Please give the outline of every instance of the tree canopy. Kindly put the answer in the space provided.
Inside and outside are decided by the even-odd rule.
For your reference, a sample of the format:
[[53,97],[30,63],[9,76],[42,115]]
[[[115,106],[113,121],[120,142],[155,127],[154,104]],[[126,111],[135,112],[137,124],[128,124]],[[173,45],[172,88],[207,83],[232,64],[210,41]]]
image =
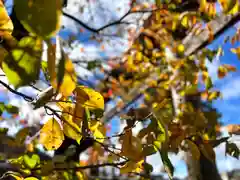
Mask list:
[[[14,154],[2,154],[3,168],[2,177],[28,180],[41,179],[87,179],[87,174],[85,170],[109,166],[120,169],[120,173],[139,177],[143,179],[148,179],[153,169],[151,162],[146,162],[146,157],[158,153],[161,158],[165,171],[172,180],[174,176],[174,167],[167,154],[182,151],[189,152],[196,161],[200,161],[202,156],[211,162],[215,162],[215,155],[214,148],[222,143],[226,143],[226,154],[239,159],[239,149],[235,143],[228,141],[230,137],[219,137],[221,125],[218,121],[221,115],[212,106],[212,102],[221,97],[221,92],[215,88],[206,63],[225,53],[220,45],[217,49],[212,50],[206,47],[227,30],[238,22],[240,18],[240,4],[238,0],[155,0],[151,5],[146,2],[131,0],[129,6],[129,11],[118,20],[99,28],[95,28],[81,21],[81,17],[77,18],[62,11],[63,7],[67,5],[67,1],[55,0],[28,0],[24,1],[14,0],[12,12],[9,16],[3,1],[0,1],[0,35],[1,39],[0,56],[1,68],[8,81],[7,83],[0,80],[0,84],[9,91],[23,98],[33,106],[33,111],[43,107],[49,118],[44,124],[39,123],[34,128],[26,125],[12,138],[7,133],[8,129],[2,128],[0,132],[2,142],[5,148],[13,149]],[[150,14],[144,22],[138,33],[129,28],[129,48],[123,55],[107,60],[90,60],[82,61],[70,58],[67,51],[71,50],[71,40],[78,37],[72,37],[66,40],[58,35],[62,28],[62,15],[77,22],[81,26],[94,34],[91,39],[101,43],[101,38],[122,35],[102,33],[106,28],[130,23],[124,19],[133,13]],[[80,84],[80,78],[75,66],[80,63],[84,63],[89,71],[100,70],[105,76],[95,88]],[[121,121],[126,122],[122,132],[113,135],[108,133],[108,121],[115,116],[121,116]],[[47,85],[47,89],[41,90],[36,98],[18,90],[27,86],[35,88],[41,78]],[[16,121],[19,116],[18,107],[0,101],[0,111],[1,115],[5,112],[11,115]],[[218,78],[222,79],[230,73],[238,71],[236,67],[230,64],[221,64],[218,68]],[[93,164],[85,164],[79,160],[79,155],[89,148],[93,149],[88,160]],[[237,29],[234,35],[226,38],[225,43],[229,42],[233,44],[240,41],[240,29]],[[118,96],[122,98],[121,102],[111,109],[106,109],[106,102],[113,100]],[[142,106],[128,110],[128,105],[142,96]],[[229,134],[240,134],[239,125],[232,125],[229,129]],[[55,151],[54,155],[50,156],[39,151],[38,145],[43,145],[45,151]],[[237,55],[240,61],[240,48],[231,48],[231,52]],[[132,131],[138,123],[143,123],[142,129],[136,133]],[[43,52],[47,54],[43,60]],[[105,66],[111,66],[109,71]],[[103,51],[107,47],[101,46]]]

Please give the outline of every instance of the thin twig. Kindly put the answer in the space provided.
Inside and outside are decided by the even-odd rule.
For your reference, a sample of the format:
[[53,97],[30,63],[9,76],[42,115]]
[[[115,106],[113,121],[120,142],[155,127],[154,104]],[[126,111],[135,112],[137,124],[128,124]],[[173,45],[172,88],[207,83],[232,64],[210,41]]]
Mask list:
[[0,79],[0,84],[1,84],[5,87],[11,92],[22,97],[27,101],[32,102],[34,99],[31,97],[24,94],[13,89],[8,85],[2,81]]

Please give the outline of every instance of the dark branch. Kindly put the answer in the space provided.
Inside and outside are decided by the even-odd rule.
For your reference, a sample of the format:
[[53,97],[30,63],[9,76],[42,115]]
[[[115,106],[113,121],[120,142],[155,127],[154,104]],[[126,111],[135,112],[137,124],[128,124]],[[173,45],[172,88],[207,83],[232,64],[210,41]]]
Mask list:
[[8,85],[2,81],[0,79],[0,84],[1,84],[5,87],[11,92],[22,97],[27,101],[32,102],[34,99],[31,97],[24,94],[13,89]]

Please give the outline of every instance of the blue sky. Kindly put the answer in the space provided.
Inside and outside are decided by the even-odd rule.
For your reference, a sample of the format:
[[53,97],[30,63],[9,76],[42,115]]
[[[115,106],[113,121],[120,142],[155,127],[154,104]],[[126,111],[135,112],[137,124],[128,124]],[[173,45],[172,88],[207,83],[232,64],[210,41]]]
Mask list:
[[[223,45],[224,55],[218,60],[214,60],[213,64],[209,64],[209,68],[212,76],[215,80],[214,83],[218,89],[223,91],[223,100],[218,100],[214,102],[214,106],[223,114],[221,121],[225,124],[239,124],[240,111],[237,109],[240,105],[240,75],[239,71],[229,74],[227,77],[220,81],[216,78],[216,66],[223,63],[235,65],[240,70],[240,60],[238,60],[236,55],[230,52],[230,48],[236,47],[240,46],[240,42],[233,45],[229,43]],[[105,38],[100,45],[93,41],[88,41],[91,34],[86,30],[82,33],[78,34],[77,32],[81,26],[77,26],[73,21],[63,17],[63,24],[67,27],[58,34],[65,39],[71,34],[77,35],[78,42],[77,40],[74,44],[75,48],[69,55],[71,59],[83,59],[100,57],[105,56],[111,56],[116,54],[118,55],[126,49],[126,36],[123,36],[123,40],[119,41],[119,39],[111,39],[109,44],[109,38]],[[112,20],[117,19],[126,11],[128,0],[117,1],[115,0],[99,0],[103,5],[105,9],[101,9],[100,5],[96,4],[91,4],[92,14],[94,14],[94,20],[88,17],[89,11],[87,10],[82,15],[78,12],[80,7],[86,4],[85,0],[81,0],[81,4],[75,5],[74,2],[79,2],[79,0],[69,0],[69,5],[65,11],[77,17],[81,17],[81,20],[95,27],[100,27],[105,24],[106,24]],[[225,171],[234,168],[235,160],[231,158],[225,159],[219,153],[224,151],[224,146],[217,150],[218,164],[220,171]],[[183,161],[177,156],[170,157],[176,166],[176,175],[181,177],[186,175],[186,167]],[[112,133],[119,131],[119,127],[120,125],[119,120],[116,116],[112,121]],[[221,36],[208,47],[211,48],[216,48],[220,45],[222,45],[223,40],[223,36]],[[81,68],[76,68],[80,75],[85,74],[89,75],[89,80],[95,83],[96,79],[88,72],[86,72]],[[154,156],[149,159],[156,165],[155,169],[160,169],[161,163],[159,163],[160,159]],[[6,95],[0,92],[0,101],[7,101]],[[235,29],[231,27],[225,34],[230,35],[234,34]],[[101,51],[99,47],[102,44],[106,47],[106,51]],[[231,164],[224,167],[220,164],[224,162]],[[116,13],[116,8],[120,7],[123,9],[118,13]],[[116,31],[116,27],[107,30],[107,32]],[[79,51],[80,47],[84,47],[85,51],[82,53]],[[125,32],[127,28],[123,28],[119,30]],[[11,5],[11,0],[8,0],[9,5]],[[15,96],[11,96],[11,98],[18,98]],[[110,106],[115,105],[112,102]],[[125,46],[120,43],[125,43]]]

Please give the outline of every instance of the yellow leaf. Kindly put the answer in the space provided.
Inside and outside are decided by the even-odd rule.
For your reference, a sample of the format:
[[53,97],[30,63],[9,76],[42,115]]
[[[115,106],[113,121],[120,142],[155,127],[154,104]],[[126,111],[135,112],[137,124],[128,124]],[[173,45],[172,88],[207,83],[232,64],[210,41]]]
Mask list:
[[210,101],[211,101],[218,98],[221,94],[219,91],[215,91],[213,92],[209,92],[208,99]]
[[12,176],[12,177],[16,179],[14,180],[24,180],[24,178],[22,177],[16,176],[18,175],[11,174],[8,176]]
[[226,67],[225,69],[223,66],[222,67],[221,65],[218,69],[218,78],[221,79],[225,77],[227,73]]
[[[76,87],[77,80],[77,76],[75,71],[74,68],[72,61],[67,57],[66,56],[65,69],[63,80],[59,89],[59,92],[62,93],[63,96],[67,97],[71,95],[73,91]],[[55,76],[54,81],[51,81],[52,86],[53,86],[56,90],[58,86],[56,81],[57,81]]]
[[146,48],[149,49],[149,50],[154,48],[154,46],[152,40],[146,36],[144,36],[144,43]]
[[59,124],[55,119],[52,118],[48,120],[46,124],[44,124],[44,125],[40,132],[40,143],[44,145],[44,147],[48,150],[54,150],[60,147],[64,139],[64,135],[62,130]]
[[12,33],[13,29],[13,24],[9,16],[8,15],[7,11],[4,6],[3,3],[3,1],[0,1],[0,29],[1,31],[5,31],[10,34]]
[[63,109],[62,117],[63,129],[64,134],[69,137],[78,141],[80,141],[82,137],[81,133],[80,124],[77,124],[73,121],[74,109],[72,106],[68,106]]
[[124,128],[126,130],[124,134],[120,139],[123,140],[122,145],[121,153],[120,154],[127,157],[132,160],[137,161],[141,159],[142,157],[142,147],[141,140],[139,138],[132,136],[132,132],[131,129]]
[[187,139],[186,141],[189,147],[191,153],[194,159],[199,160],[200,156],[200,152],[196,144],[191,141]]
[[239,47],[234,49],[233,47],[231,50],[232,52],[236,54],[237,54],[239,61],[240,59],[240,45]]
[[90,88],[83,86],[79,86],[75,89],[76,99],[77,103],[81,104],[84,107],[88,107],[88,109],[99,109],[104,110],[104,99],[100,93]]
[[90,123],[89,129],[90,127],[91,132],[93,132],[93,136],[97,139],[96,140],[102,143],[105,139],[104,135],[101,131],[100,128],[101,124],[100,121],[96,121],[92,120]]
[[44,38],[48,38],[52,36],[57,33],[57,32],[60,28],[60,24],[62,12],[62,5],[61,7],[62,1],[60,0],[39,0],[29,1],[15,0],[14,3],[16,14],[18,18],[22,24],[28,31]]
[[222,8],[224,13],[230,14],[234,14],[240,11],[238,11],[239,6],[238,8],[239,1],[237,0],[218,0],[219,4],[220,2],[221,8]]

